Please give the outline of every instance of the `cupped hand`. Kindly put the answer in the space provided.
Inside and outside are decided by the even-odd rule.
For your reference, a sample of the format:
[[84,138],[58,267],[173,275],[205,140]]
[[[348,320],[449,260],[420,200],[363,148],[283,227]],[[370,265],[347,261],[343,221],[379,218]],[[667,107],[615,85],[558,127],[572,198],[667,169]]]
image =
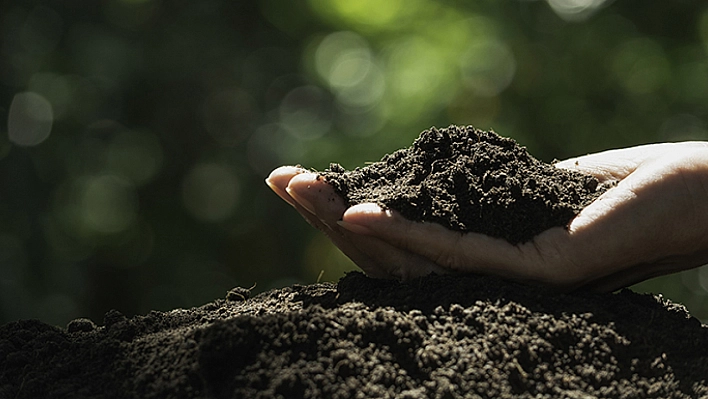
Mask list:
[[384,210],[374,204],[359,204],[348,209],[327,183],[304,170],[290,167],[279,168],[267,179],[272,189],[292,205],[313,225],[324,231],[337,246],[368,274],[377,277],[411,278],[431,273],[472,272],[543,284],[566,290],[584,287],[602,291],[611,291],[653,277],[702,265],[708,261],[708,142],[685,142],[656,144],[603,152],[560,162],[555,166],[591,174],[604,183],[617,184],[582,210],[567,228],[558,227],[547,230],[525,243],[513,245],[504,240],[476,233],[459,233],[434,223],[412,222],[389,210]]

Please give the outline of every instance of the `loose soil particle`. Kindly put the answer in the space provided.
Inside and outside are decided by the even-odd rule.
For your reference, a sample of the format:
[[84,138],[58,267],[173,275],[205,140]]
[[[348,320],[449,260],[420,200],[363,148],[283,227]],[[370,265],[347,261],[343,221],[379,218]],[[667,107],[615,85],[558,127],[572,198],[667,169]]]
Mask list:
[[360,273],[350,273],[337,284],[298,285],[271,291],[249,298],[244,289],[198,308],[160,312],[128,318],[113,310],[106,315],[103,327],[84,319],[74,320],[64,329],[31,320],[14,322],[0,327],[0,398],[432,398],[701,398],[708,394],[708,328],[687,314],[683,307],[649,295],[640,295],[626,290],[616,294],[575,293],[550,295],[546,290],[483,276],[430,276],[405,283],[371,279]]
[[349,172],[337,164],[333,164],[322,174],[349,205],[372,202],[397,211],[410,220],[435,222],[457,231],[482,233],[495,237],[503,238],[514,244],[527,241],[549,228],[559,226],[565,227],[579,211],[606,190],[593,176],[560,169],[536,159],[512,139],[502,137],[493,132],[482,131],[470,126],[462,127],[450,126],[442,129],[433,128],[424,131],[411,147],[384,156],[382,160]]

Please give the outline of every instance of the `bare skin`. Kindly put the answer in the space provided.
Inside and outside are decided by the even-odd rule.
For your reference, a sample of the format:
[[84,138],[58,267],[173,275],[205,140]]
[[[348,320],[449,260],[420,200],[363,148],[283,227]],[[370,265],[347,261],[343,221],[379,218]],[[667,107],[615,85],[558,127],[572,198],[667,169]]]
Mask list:
[[371,277],[408,279],[432,273],[480,273],[547,285],[564,291],[583,287],[601,291],[611,291],[653,277],[708,264],[708,143],[700,142],[655,144],[602,152],[558,162],[557,167],[576,170],[593,175],[603,183],[614,182],[618,184],[588,206],[565,228],[552,228],[538,235],[531,241],[517,245],[477,233],[458,233],[437,224],[408,221],[393,211],[385,210],[374,204],[360,204],[347,209],[343,201],[323,179],[301,168],[286,166],[274,170],[266,181],[276,194],[295,207],[310,224],[321,230],[348,256]]

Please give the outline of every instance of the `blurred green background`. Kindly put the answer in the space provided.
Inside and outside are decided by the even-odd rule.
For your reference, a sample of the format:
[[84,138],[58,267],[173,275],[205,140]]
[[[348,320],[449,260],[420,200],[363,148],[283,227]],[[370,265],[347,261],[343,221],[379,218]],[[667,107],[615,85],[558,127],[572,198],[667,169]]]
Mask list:
[[[298,163],[321,170],[334,160],[351,169],[411,143],[419,132],[433,125],[470,124],[515,138],[539,158],[547,161],[607,149],[660,141],[708,138],[708,8],[703,1],[505,0],[468,1],[400,0],[181,0],[4,0],[0,6],[0,322],[32,317],[60,325],[76,317],[89,317],[100,323],[105,312],[113,307],[128,315],[199,305],[224,295],[232,286],[256,286],[255,292],[296,283],[335,281],[354,266],[264,185],[263,180],[278,165]],[[657,292],[686,305],[697,318],[708,319],[708,269],[702,268],[640,284],[636,289]]]

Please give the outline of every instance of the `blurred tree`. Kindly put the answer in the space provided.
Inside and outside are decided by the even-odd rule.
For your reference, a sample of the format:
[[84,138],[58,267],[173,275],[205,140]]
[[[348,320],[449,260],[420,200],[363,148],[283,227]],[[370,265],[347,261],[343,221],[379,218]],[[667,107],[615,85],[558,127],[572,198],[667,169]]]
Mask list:
[[[320,169],[336,160],[351,168],[410,144],[420,131],[432,125],[471,124],[515,138],[546,161],[604,149],[658,141],[708,138],[708,8],[700,1],[655,2],[587,0],[431,1],[264,0],[245,2],[223,0],[181,1],[137,0],[74,1],[42,0],[0,2],[0,321],[34,317],[60,324],[85,315],[100,322],[103,313],[113,307],[127,314],[199,304],[223,295],[231,286],[258,284],[257,291],[301,281],[336,280],[353,265],[269,192],[261,180],[278,164],[298,163]],[[707,320],[708,273],[705,268],[643,283],[638,289],[654,290],[687,304],[695,315]]]

